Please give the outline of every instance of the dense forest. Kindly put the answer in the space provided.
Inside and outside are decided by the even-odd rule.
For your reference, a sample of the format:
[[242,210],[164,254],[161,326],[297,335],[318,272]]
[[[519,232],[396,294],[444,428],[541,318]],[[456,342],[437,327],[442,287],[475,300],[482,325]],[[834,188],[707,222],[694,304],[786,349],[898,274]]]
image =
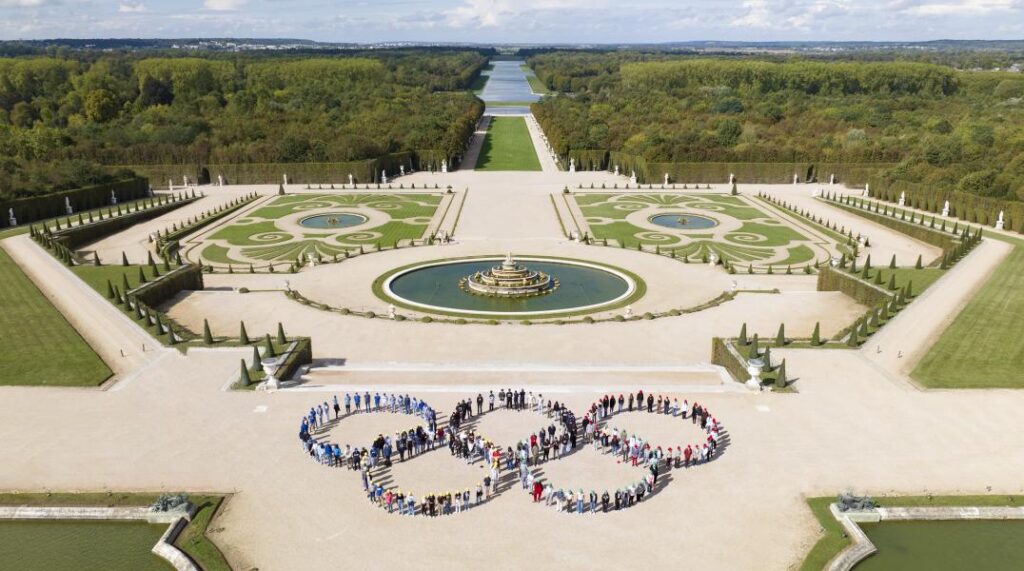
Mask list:
[[116,165],[237,163],[338,162],[367,159],[402,151],[428,151],[450,157],[461,154],[484,105],[466,90],[486,64],[488,57],[477,51],[398,50],[331,54],[192,54],[187,56],[130,52],[65,51],[58,55],[0,59],[0,199],[36,194],[107,181],[122,175]]
[[547,87],[563,94],[534,104],[534,112],[555,148],[563,155],[574,149],[616,150],[654,162],[673,163],[711,161],[766,162],[897,163],[884,169],[887,179],[957,190],[988,197],[1024,200],[1024,77],[1020,73],[960,71],[944,65],[901,61],[848,61],[738,57],[708,59],[667,53],[617,52],[556,52],[533,55],[527,60]]

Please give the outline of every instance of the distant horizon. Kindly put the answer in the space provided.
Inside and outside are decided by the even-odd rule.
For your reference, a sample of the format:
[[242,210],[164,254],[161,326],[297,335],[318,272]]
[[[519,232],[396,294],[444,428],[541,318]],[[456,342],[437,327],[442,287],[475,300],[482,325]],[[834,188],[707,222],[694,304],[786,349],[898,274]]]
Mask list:
[[717,39],[644,41],[573,42],[566,41],[550,42],[533,41],[529,42],[443,41],[438,40],[390,39],[355,41],[337,41],[285,36],[212,36],[90,36],[74,37],[70,36],[30,38],[0,39],[0,43],[38,43],[85,42],[210,42],[214,41],[284,43],[292,42],[325,45],[356,46],[372,46],[386,44],[417,46],[463,46],[500,48],[505,47],[569,47],[592,46],[608,47],[623,46],[766,46],[771,45],[788,46],[811,45],[917,45],[943,43],[989,44],[1011,43],[1024,45],[1024,38],[973,39],[969,38],[938,38],[923,40],[904,40],[888,39],[866,40],[727,40]]
[[884,0],[873,2],[837,0],[642,0],[627,7],[605,0],[343,0],[340,6],[320,0],[0,0],[0,41],[40,41],[62,39],[305,39],[326,43],[371,44],[383,43],[515,45],[582,45],[653,44],[696,42],[743,42],[766,43],[826,42],[915,43],[935,41],[970,41],[993,36],[1024,39],[1024,0]]

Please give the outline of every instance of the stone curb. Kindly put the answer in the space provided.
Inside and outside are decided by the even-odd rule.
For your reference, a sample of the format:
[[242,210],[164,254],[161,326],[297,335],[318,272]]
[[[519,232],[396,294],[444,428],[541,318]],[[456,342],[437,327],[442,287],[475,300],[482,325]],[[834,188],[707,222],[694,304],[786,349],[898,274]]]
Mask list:
[[164,512],[155,512],[146,507],[121,507],[117,508],[99,507],[36,507],[22,506],[18,507],[0,506],[0,520],[88,520],[143,521],[153,524],[169,524],[167,529],[151,550],[156,555],[166,560],[178,571],[202,571],[186,554],[172,544],[190,520],[194,512],[194,508]]
[[830,511],[843,528],[852,541],[851,545],[839,553],[827,566],[828,571],[848,571],[864,559],[876,552],[876,548],[857,523],[862,522],[899,521],[987,520],[1024,520],[1024,507],[912,507],[878,508],[871,510],[855,512],[840,512],[834,502],[830,507]]

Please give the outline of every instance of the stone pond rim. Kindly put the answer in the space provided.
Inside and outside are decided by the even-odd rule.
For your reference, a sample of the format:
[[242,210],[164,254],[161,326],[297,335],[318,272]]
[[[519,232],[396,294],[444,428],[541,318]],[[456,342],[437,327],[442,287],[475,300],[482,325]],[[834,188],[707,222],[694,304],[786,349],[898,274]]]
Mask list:
[[506,260],[506,256],[492,255],[455,259],[441,259],[421,262],[389,271],[374,281],[374,293],[384,301],[413,311],[457,317],[515,319],[535,318],[546,319],[611,310],[636,301],[646,292],[646,286],[641,278],[628,271],[601,263],[564,258],[537,256],[520,256],[515,259],[559,280],[559,288],[543,294],[512,297],[474,295],[459,287],[465,276],[485,271]]

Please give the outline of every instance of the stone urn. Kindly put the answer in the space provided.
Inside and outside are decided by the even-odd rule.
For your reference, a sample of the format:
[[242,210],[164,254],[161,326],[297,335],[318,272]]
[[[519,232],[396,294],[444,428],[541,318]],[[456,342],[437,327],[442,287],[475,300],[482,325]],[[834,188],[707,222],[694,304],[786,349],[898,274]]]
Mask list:
[[276,389],[280,388],[280,380],[275,375],[277,369],[281,359],[278,357],[266,357],[262,359],[262,367],[266,377],[265,380],[265,388],[270,389]]

